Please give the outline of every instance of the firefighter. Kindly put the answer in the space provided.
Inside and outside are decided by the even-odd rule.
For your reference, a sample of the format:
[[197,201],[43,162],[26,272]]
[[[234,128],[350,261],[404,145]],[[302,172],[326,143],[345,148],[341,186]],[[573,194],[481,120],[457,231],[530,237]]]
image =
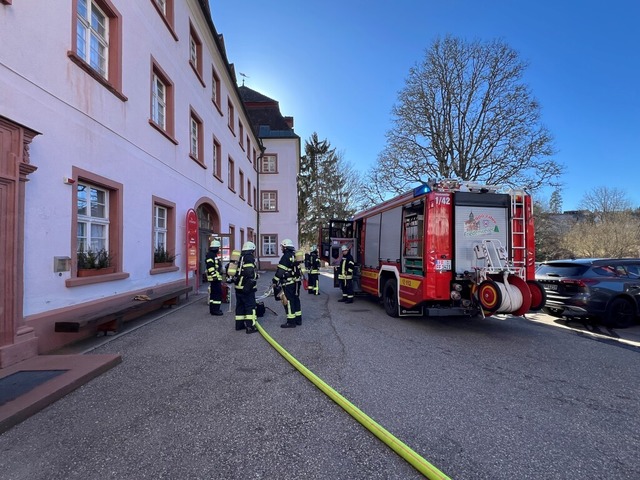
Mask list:
[[209,284],[209,310],[211,315],[217,316],[224,315],[221,310],[222,296],[222,263],[219,257],[220,242],[218,240],[214,240],[210,243],[210,247],[206,256],[206,273]]
[[350,252],[350,248],[346,245],[341,246],[342,257],[339,268],[338,277],[342,291],[342,297],[338,302],[353,303],[354,294],[353,285],[353,275],[355,263],[353,258]]
[[283,328],[294,328],[298,325],[302,325],[302,316],[297,279],[301,278],[300,264],[296,265],[293,242],[289,239],[284,239],[281,243],[282,256],[277,267],[276,272],[272,280],[274,287],[274,296],[283,303],[286,316],[286,322],[280,326]]
[[234,283],[236,296],[235,323],[235,329],[238,330],[246,329],[247,334],[258,332],[255,324],[257,317],[256,295],[258,275],[255,266],[255,258],[254,254],[256,248],[253,242],[248,241],[244,243],[238,263],[236,274],[229,280]]
[[321,263],[318,255],[317,246],[313,245],[309,256],[308,267],[309,271],[308,276],[308,290],[307,290],[309,294],[319,295],[319,270]]

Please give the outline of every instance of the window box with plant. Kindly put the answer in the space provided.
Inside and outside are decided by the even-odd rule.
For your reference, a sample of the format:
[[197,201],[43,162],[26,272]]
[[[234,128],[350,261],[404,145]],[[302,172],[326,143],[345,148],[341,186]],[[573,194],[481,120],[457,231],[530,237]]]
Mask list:
[[86,251],[81,251],[77,253],[77,277],[83,277],[107,274],[115,272],[115,267],[113,264],[113,255],[104,248],[96,251],[90,249]]
[[154,268],[158,268],[167,267],[173,266],[176,255],[170,253],[163,248],[156,248],[154,252]]

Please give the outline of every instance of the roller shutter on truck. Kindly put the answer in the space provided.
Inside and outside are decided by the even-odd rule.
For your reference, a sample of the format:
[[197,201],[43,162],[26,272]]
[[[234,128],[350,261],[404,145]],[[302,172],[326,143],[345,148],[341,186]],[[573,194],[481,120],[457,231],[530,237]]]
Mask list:
[[454,197],[454,220],[455,224],[454,233],[454,269],[457,274],[461,274],[467,271],[472,271],[479,263],[474,251],[474,246],[484,240],[491,240],[498,241],[509,251],[510,246],[509,217],[510,196],[506,194],[496,194],[492,193],[482,194],[462,192],[455,192]]

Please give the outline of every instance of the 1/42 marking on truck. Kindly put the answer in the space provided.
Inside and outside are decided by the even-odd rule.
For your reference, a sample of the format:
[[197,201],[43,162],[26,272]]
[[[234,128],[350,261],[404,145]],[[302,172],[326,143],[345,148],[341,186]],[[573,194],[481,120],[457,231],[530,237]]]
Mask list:
[[421,282],[417,280],[414,280],[405,278],[401,278],[400,281],[400,285],[406,287],[413,289],[417,289],[420,286]]
[[436,205],[450,205],[451,203],[451,197],[448,195],[436,195],[435,198]]

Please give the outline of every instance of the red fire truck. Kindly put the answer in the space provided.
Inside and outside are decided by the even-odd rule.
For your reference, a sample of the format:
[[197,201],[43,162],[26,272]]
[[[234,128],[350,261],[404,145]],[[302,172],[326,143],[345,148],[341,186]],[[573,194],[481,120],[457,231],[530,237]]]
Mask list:
[[362,211],[349,220],[333,220],[320,233],[321,258],[334,267],[334,286],[338,286],[337,267],[341,261],[341,245],[349,246],[355,260],[354,291],[372,295],[382,300],[387,314],[391,316],[470,316],[503,313],[518,315],[541,309],[545,302],[544,289],[534,279],[535,262],[534,231],[531,196],[523,190],[512,189],[504,192],[498,187],[448,179],[428,182],[411,191]]

